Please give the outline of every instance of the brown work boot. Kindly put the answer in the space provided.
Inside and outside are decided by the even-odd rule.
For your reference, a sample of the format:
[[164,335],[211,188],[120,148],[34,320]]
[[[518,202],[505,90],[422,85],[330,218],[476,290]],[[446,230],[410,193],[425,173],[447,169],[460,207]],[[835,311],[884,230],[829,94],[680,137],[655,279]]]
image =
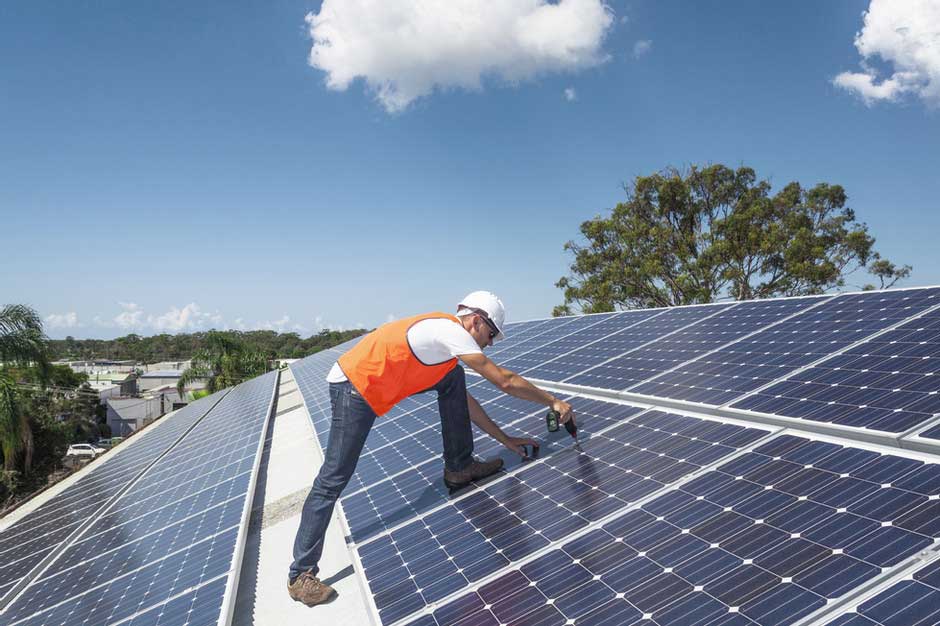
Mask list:
[[458,489],[467,485],[473,481],[490,476],[503,467],[503,461],[500,457],[486,461],[480,461],[473,459],[464,469],[457,471],[450,471],[445,468],[444,475],[444,482],[447,487],[451,489]]
[[303,572],[288,584],[289,595],[293,600],[301,602],[306,605],[311,607],[326,602],[331,599],[335,592],[332,587],[322,582],[310,572]]

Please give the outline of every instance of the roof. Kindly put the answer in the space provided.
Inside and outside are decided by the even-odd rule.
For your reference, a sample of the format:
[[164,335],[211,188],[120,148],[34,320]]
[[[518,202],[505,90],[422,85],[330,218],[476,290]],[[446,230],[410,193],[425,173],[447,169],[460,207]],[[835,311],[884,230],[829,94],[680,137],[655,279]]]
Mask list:
[[140,378],[178,378],[182,376],[183,372],[180,370],[156,370],[142,373]]

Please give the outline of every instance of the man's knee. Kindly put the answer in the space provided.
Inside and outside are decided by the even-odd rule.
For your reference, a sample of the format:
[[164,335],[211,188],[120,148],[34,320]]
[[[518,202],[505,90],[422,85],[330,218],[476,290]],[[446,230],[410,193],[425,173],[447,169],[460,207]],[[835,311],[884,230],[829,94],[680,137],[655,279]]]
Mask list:
[[347,476],[333,473],[325,474],[321,472],[316,478],[313,485],[313,491],[322,497],[336,501],[339,497],[349,481],[351,476]]

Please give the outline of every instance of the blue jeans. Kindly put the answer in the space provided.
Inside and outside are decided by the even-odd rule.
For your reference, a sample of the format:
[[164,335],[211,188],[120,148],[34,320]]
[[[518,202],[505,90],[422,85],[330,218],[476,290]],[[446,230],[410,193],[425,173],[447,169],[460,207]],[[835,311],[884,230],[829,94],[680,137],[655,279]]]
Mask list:
[[[290,580],[306,571],[317,574],[325,535],[336,501],[351,478],[368,435],[376,418],[375,414],[350,382],[330,383],[332,420],[324,461],[303,506],[301,520],[293,548],[294,561],[290,567]],[[436,390],[441,420],[445,468],[451,471],[460,471],[472,461],[473,437],[470,423],[464,369],[458,365],[434,386],[425,391]]]

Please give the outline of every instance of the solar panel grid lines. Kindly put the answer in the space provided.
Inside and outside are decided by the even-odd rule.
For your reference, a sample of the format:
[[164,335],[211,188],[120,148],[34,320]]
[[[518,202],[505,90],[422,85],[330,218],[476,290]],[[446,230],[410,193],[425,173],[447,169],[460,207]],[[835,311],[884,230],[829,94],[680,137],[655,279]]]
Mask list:
[[[556,340],[537,347],[511,359],[501,362],[505,366],[538,379],[542,368],[550,368],[553,364],[557,366],[566,362],[566,358],[580,352],[589,352],[594,359],[601,359],[593,352],[602,343],[606,346],[610,344],[620,345],[624,340],[629,344],[635,334],[628,331],[647,323],[652,324],[660,317],[669,315],[671,309],[652,309],[623,311],[612,314],[598,323],[578,330]],[[560,380],[558,375],[547,380],[555,379]]]
[[[768,415],[798,422],[807,421],[825,424],[835,429],[841,427],[850,432],[862,430],[880,433],[874,436],[877,441],[905,437],[924,430],[922,426],[940,412],[940,377],[934,377],[940,370],[940,304],[890,326],[761,386],[720,408],[748,415]],[[905,343],[902,339],[912,337],[925,339],[914,344]],[[924,376],[917,370],[928,369]]]
[[[497,418],[498,423],[505,427],[509,427],[544,410],[543,408],[530,408],[538,405],[529,402],[516,399],[509,396],[504,396],[509,402],[500,402],[499,398],[482,401],[481,405],[489,412],[496,408],[514,415],[508,422],[504,419]],[[412,469],[418,465],[403,468],[380,478],[362,479],[354,484],[351,482],[344,491],[344,495],[351,495],[365,489],[371,488],[380,483]],[[417,437],[422,438],[433,438],[433,445],[441,440],[440,428],[436,424],[421,429],[404,438],[377,450],[371,452],[373,456],[387,448],[393,448],[394,444]],[[431,457],[438,458],[442,453],[441,446],[436,446],[432,449],[429,444],[421,442],[421,446],[431,451]],[[481,440],[483,436],[475,434],[475,441]],[[365,455],[361,455],[360,462],[361,462]],[[357,472],[361,471],[358,464]]]
[[[562,541],[576,541],[580,538],[590,535],[596,529],[619,517],[626,511],[637,509],[646,502],[656,498],[661,490],[654,490],[635,501],[598,519],[579,529],[575,530],[547,545],[521,558],[508,567],[512,569],[523,567],[555,549]],[[455,601],[466,589],[459,589],[447,596],[426,604],[411,614],[390,623],[396,626],[412,622],[417,616],[422,615],[426,617],[437,609],[447,606],[453,601],[456,606],[460,601]],[[467,585],[467,589],[478,589],[498,579],[506,573],[506,567],[491,572]],[[774,435],[774,430],[761,431],[758,439],[751,439],[747,449],[757,445]],[[677,485],[687,481],[708,470],[707,466],[677,481]],[[526,619],[518,622],[519,624],[540,623],[534,613],[531,620]],[[504,615],[492,624],[515,622]],[[655,417],[655,408],[644,414],[649,417]],[[467,624],[477,624],[474,620],[468,618]],[[434,626],[435,622],[431,621],[426,623]],[[413,624],[423,624],[420,620]],[[604,623],[621,623],[619,622],[600,622]],[[454,621],[446,621],[448,625]],[[556,572],[560,577],[563,573]],[[550,619],[548,623],[554,623]],[[556,623],[564,623],[563,620]],[[741,454],[743,450],[736,453]]]
[[[253,490],[266,433],[276,399],[278,372],[272,372],[234,387],[176,447],[151,468],[156,475],[165,467],[175,467],[183,476],[188,470],[187,463],[211,467],[199,449],[212,448],[222,459],[217,466],[228,469],[229,479],[217,475],[212,487],[199,480],[188,481],[164,493],[169,502],[154,501],[146,488],[147,473],[121,497],[122,506],[96,520],[12,602],[7,617],[10,621],[27,624],[101,624],[128,620],[141,613],[160,616],[164,623],[173,616],[187,619],[188,611],[170,610],[169,601],[191,592],[190,601],[199,598],[201,619],[214,605],[218,610],[212,623],[224,624],[231,618],[231,603],[240,566]],[[220,586],[221,594],[197,589],[213,587],[220,575],[229,580],[228,586]],[[246,457],[241,448],[253,450],[254,458],[239,462],[227,461]],[[147,506],[127,505],[142,493]],[[155,608],[166,604],[166,611]]]
[[[425,429],[435,428],[439,422],[439,416],[436,397],[432,400],[415,400],[413,395],[410,399],[419,406],[401,414],[397,414],[390,412],[378,418],[370,434],[363,452],[363,456],[376,453],[389,446],[414,437],[419,432]],[[467,381],[468,390],[481,404],[485,405],[503,394],[497,390],[487,381],[476,375]],[[375,435],[381,434],[381,440],[377,441]],[[429,392],[428,397],[434,397]],[[417,421],[418,425],[413,424]]]
[[541,354],[547,351],[555,354],[568,352],[586,337],[604,336],[621,327],[631,317],[649,317],[657,314],[647,311],[592,314],[594,315],[570,318],[558,318],[565,321],[546,331],[499,352],[491,354],[492,359],[498,358],[499,363],[511,369],[519,369],[521,363],[538,362],[544,358]]
[[[409,470],[394,481],[384,481],[341,499],[341,503],[349,521],[349,533],[353,543],[362,543],[380,533],[385,534],[424,513],[447,504],[456,497],[466,496],[471,490],[485,487],[507,475],[513,475],[531,464],[481,432],[475,439],[475,454],[484,458],[499,457],[505,461],[503,469],[496,475],[474,483],[460,492],[452,493],[441,482],[442,462],[438,459],[430,460]],[[573,403],[581,417],[580,438],[583,442],[615,425],[618,419],[627,419],[649,408],[645,406],[637,406],[593,400],[581,397],[565,398]],[[503,428],[510,436],[538,438],[542,443],[539,458],[543,460],[554,454],[566,452],[572,445],[572,440],[563,429],[551,434],[546,434],[539,410]]]
[[[831,296],[822,297],[788,298],[766,301],[755,301],[741,302],[738,307],[725,311],[688,329],[681,329],[669,337],[677,342],[683,342],[686,331],[711,326],[708,322],[719,324],[725,324],[724,316],[730,316],[736,324],[730,334],[739,334],[727,341],[693,357],[685,360],[651,377],[633,383],[623,390],[629,392],[645,384],[656,381],[659,377],[670,374],[685,365],[710,355],[739,341],[744,340],[762,331],[773,327],[788,320],[829,300]],[[742,326],[742,320],[736,319],[738,313],[744,313],[752,310],[757,316],[777,318],[756,327],[752,324]],[[778,306],[784,309],[775,315],[767,315],[768,312],[760,309],[773,309]],[[647,347],[651,350],[655,350],[659,341]]]
[[[154,455],[165,450],[196,419],[200,417],[217,400],[206,398],[210,403],[193,403],[171,416],[164,422],[160,420],[139,435],[130,439],[114,451],[113,455],[105,455],[86,469],[84,474],[58,494],[24,517],[18,520],[0,532],[0,537],[5,541],[18,536],[39,524],[46,523],[62,524],[62,511],[70,511],[100,504],[101,495],[114,487],[108,483],[118,482],[123,485],[126,481],[127,471],[141,468],[143,463],[150,462]],[[99,469],[114,470],[105,472]]]
[[914,624],[925,626],[940,623],[940,563],[935,552],[923,556],[897,575],[886,584],[875,586],[856,599],[851,606],[841,607],[831,613],[836,618],[823,622],[828,626],[900,626]]
[[[618,510],[643,500],[670,483],[679,483],[702,467],[691,460],[680,460],[617,441],[625,436],[685,455],[696,449],[707,454],[697,462],[710,463],[714,451],[719,458],[735,454],[737,448],[691,440],[691,429],[698,428],[723,442],[734,431],[732,439],[744,446],[767,437],[772,429],[756,429],[651,410],[642,415],[669,425],[669,432],[643,426],[638,416],[611,429],[628,427],[626,431],[605,433],[609,439],[598,437],[585,444],[583,453],[560,454],[537,462],[512,477],[502,479],[391,532],[357,547],[384,624],[397,623],[426,606],[441,602],[527,556],[552,547],[552,543],[580,532],[619,514]],[[605,447],[626,446],[615,459]],[[673,434],[673,429],[690,433],[685,436]],[[593,455],[594,446],[607,460]]]
[[180,592],[162,603],[148,608],[131,616],[110,624],[110,626],[161,626],[168,624],[185,624],[189,626],[210,626],[217,625],[221,607],[219,600],[223,595],[227,577],[222,575],[197,588]]
[[877,332],[904,320],[934,305],[940,295],[939,290],[932,288],[909,291],[889,291],[839,295],[782,323],[696,361],[686,364],[667,375],[633,389],[637,393],[720,406],[739,399],[748,393]]
[[928,428],[922,428],[940,412],[940,309],[935,308],[851,346],[831,357],[795,373],[783,381],[757,391],[734,403],[733,407],[784,416],[881,431],[903,438],[919,431],[929,438]]
[[589,389],[608,389],[608,377],[593,375],[615,361],[685,328],[710,318],[738,305],[737,303],[717,303],[713,304],[669,308],[607,336],[552,359],[524,370],[523,374],[538,380],[565,382]]
[[[42,574],[80,534],[93,524],[96,519],[111,507],[151,468],[176,447],[225,396],[227,392],[217,394],[193,403],[177,412],[165,422],[133,439],[112,458],[94,468],[60,495],[85,491],[81,498],[100,499],[90,506],[76,507],[74,499],[54,497],[34,512],[39,514],[38,524],[32,525],[32,514],[28,515],[0,534],[5,544],[11,546],[0,559],[3,594],[0,600],[1,615],[31,581]],[[94,486],[102,475],[112,486],[102,491]],[[29,535],[31,527],[36,530],[37,536],[24,541]],[[42,519],[43,510],[52,512],[47,519]],[[132,474],[123,473],[126,467]]]
[[[165,604],[168,599],[205,586],[226,575],[227,557],[234,548],[237,528],[231,527],[216,535],[207,537],[179,551],[164,555],[116,578],[102,578],[101,583],[88,589],[83,589],[70,598],[65,598],[53,590],[49,592],[50,601],[38,612],[33,613],[27,608],[11,615],[10,626],[66,626],[77,623],[99,626],[118,622]],[[76,604],[88,607],[84,614],[76,614]],[[190,585],[184,581],[204,577],[200,584]],[[220,596],[216,603],[221,608],[222,602]],[[198,570],[192,566],[199,562]]]
[[[663,491],[597,527],[511,567],[509,571],[470,587],[471,593],[429,607],[399,622],[417,626],[450,626],[458,615],[474,625],[653,623],[663,626],[675,624],[808,624],[827,619],[870,589],[895,579],[924,544],[937,548],[937,516],[920,514],[921,524],[930,517],[932,538],[912,545],[897,538],[906,533],[879,519],[895,505],[904,507],[894,519],[904,526],[917,517],[909,505],[898,505],[898,500],[871,497],[829,482],[810,489],[793,474],[781,475],[776,483],[767,463],[796,463],[805,474],[818,466],[846,480],[869,483],[876,489],[892,489],[878,482],[888,480],[931,499],[935,509],[940,501],[940,474],[935,456],[905,453],[877,446],[855,445],[835,437],[811,437],[785,430],[704,472]],[[938,610],[936,593],[926,602],[922,594],[910,594],[901,608],[914,604],[926,616]],[[869,533],[862,532],[845,517],[863,513],[875,514]],[[880,623],[898,626],[922,622],[907,618],[880,622],[858,621],[834,622],[840,626]],[[817,499],[828,501],[840,497],[828,515],[819,515]],[[891,604],[882,602],[881,614],[894,615]],[[751,476],[759,479],[758,488],[745,488]]]
[[555,328],[559,323],[568,323],[555,321],[563,318],[550,318],[550,319],[528,322],[517,322],[506,326],[505,333],[506,338],[494,345],[490,355],[494,356],[531,339],[535,338]]
[[[511,470],[496,475],[483,481],[481,485],[488,486],[497,481],[529,468],[534,464],[546,462],[547,456],[540,454],[539,458],[517,464]],[[612,403],[606,399],[600,401],[621,408],[631,419],[653,408],[648,405],[639,405],[628,403]],[[446,502],[442,502],[416,516],[419,518],[424,516],[471,495],[473,490],[462,490],[457,492]],[[580,439],[586,442],[591,436],[601,435],[618,424],[607,422],[593,434],[590,430],[579,430]],[[388,534],[398,529],[403,525],[415,520],[410,519],[386,529],[381,533],[371,537],[366,541],[356,542],[359,546],[377,538]],[[562,450],[567,450],[572,445],[570,436],[560,430],[556,434]],[[527,414],[516,423],[521,422],[534,415],[539,413],[544,409],[538,409]],[[475,437],[475,446],[489,437],[482,433]],[[535,427],[544,439],[545,434],[541,419]],[[594,400],[586,397],[563,396],[568,400],[577,401],[582,399]],[[513,425],[507,425],[510,429]],[[356,494],[347,494],[351,496]]]

